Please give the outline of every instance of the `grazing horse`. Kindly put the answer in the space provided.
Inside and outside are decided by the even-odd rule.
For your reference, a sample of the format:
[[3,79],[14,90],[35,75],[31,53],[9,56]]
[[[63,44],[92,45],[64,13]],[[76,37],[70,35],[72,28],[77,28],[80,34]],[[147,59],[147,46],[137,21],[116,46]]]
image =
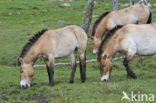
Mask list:
[[60,29],[54,30],[42,30],[42,31],[37,33],[34,37],[29,40],[29,41],[24,47],[18,60],[18,63],[20,67],[20,85],[25,88],[30,87],[30,85],[32,81],[34,72],[33,69],[33,65],[37,59],[37,58],[42,57],[43,57],[44,60],[47,67],[47,70],[49,78],[49,82],[50,86],[53,86],[54,84],[54,66],[55,58],[59,58],[67,56],[71,56],[70,57],[72,68],[72,70],[70,80],[69,82],[72,83],[74,82],[74,76],[76,69],[75,50],[78,50],[80,61],[80,69],[81,81],[84,82],[85,82],[86,78],[86,61],[85,63],[86,56],[85,52],[86,52],[87,39],[87,35],[82,28],[78,26],[72,25],[73,26],[68,26]]
[[127,24],[138,24],[136,23],[142,24],[151,23],[152,15],[150,9],[146,6],[142,4],[136,4],[136,5],[120,10],[117,11],[107,12],[101,15],[95,23],[93,27],[92,34],[91,38],[93,39],[93,54],[97,54],[99,46],[100,46],[102,39],[106,37],[108,31],[112,30],[114,28],[119,25],[121,26],[121,25],[123,26]]
[[100,44],[105,46],[100,46],[99,52],[98,55],[98,66],[100,70],[101,77],[101,81],[105,81],[109,80],[109,78],[110,72],[112,68],[112,64],[111,61],[114,55],[118,52],[126,52],[126,56],[123,63],[126,68],[127,74],[127,76],[135,79],[137,77],[130,67],[130,61],[133,57],[135,54],[142,55],[151,55],[156,53],[156,23],[152,24],[142,24],[138,25],[134,24],[128,24],[123,27],[116,32],[107,43],[108,44]]

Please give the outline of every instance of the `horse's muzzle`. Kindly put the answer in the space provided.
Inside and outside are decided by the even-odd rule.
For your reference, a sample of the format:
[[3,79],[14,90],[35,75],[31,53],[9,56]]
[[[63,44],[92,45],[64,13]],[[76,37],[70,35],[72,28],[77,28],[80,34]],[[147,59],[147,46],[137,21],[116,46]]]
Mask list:
[[24,85],[20,86],[25,89],[29,87],[26,83],[25,87]]
[[26,88],[30,87],[30,83],[26,80],[21,80],[20,84],[22,88]]
[[95,54],[97,54],[97,50],[93,50],[93,54],[97,55]]
[[109,79],[109,75],[105,75],[101,77],[101,81],[103,82],[107,82]]

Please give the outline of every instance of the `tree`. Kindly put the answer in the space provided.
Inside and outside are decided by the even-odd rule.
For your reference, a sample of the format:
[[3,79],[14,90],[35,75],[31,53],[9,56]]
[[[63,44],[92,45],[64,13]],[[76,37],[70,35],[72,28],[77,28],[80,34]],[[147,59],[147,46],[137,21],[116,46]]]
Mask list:
[[85,14],[85,17],[81,26],[85,31],[86,32],[88,32],[89,26],[91,22],[92,18],[92,14],[94,5],[94,0],[88,0],[88,3]]
[[99,2],[104,2],[104,0],[96,0]]
[[118,10],[118,0],[112,0],[112,4],[113,10]]
[[134,5],[134,0],[130,0],[130,6]]
[[148,5],[147,0],[139,0],[139,4],[143,4],[147,5],[147,3]]

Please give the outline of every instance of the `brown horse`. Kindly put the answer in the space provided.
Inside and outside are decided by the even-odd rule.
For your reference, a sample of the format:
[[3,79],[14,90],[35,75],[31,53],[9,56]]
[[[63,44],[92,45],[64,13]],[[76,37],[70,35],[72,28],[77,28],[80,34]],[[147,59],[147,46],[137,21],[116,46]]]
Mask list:
[[114,28],[119,25],[134,24],[138,23],[140,24],[151,23],[152,17],[152,15],[150,9],[146,6],[142,4],[138,4],[133,6],[132,6],[121,10],[109,12],[107,12],[101,15],[95,23],[93,27],[92,34],[91,38],[93,38],[93,53],[96,54],[97,54],[99,46],[100,46],[102,39],[106,37],[108,31],[112,30]]
[[18,60],[18,61],[20,68],[20,85],[25,88],[30,87],[30,85],[32,81],[34,72],[33,69],[33,65],[37,59],[37,58],[42,57],[43,57],[44,60],[47,67],[48,77],[49,75],[49,83],[52,87],[54,84],[54,77],[53,79],[54,73],[54,68],[55,58],[59,58],[67,56],[70,56],[71,63],[72,67],[72,71],[70,79],[70,81],[68,82],[73,83],[74,81],[74,75],[76,70],[75,51],[77,49],[79,54],[80,60],[80,67],[81,81],[84,82],[85,82],[86,78],[86,63],[85,61],[86,57],[85,50],[86,52],[87,39],[87,35],[84,31],[83,29],[78,26],[72,25],[73,26],[68,26],[60,29],[54,30],[43,30],[35,35],[34,37],[29,40],[29,41],[24,47]]
[[105,46],[100,46],[99,52],[98,55],[98,62],[99,62],[98,66],[100,70],[101,76],[101,81],[105,81],[109,80],[109,78],[110,72],[112,68],[112,64],[111,61],[113,57],[116,53],[120,51],[122,52],[126,52],[126,56],[123,63],[126,68],[127,72],[127,76],[133,78],[137,78],[137,77],[130,68],[130,66],[129,62],[133,57],[135,54],[142,55],[151,55],[156,53],[156,45],[155,47],[156,41],[156,23],[152,24],[144,24],[140,25],[130,24],[125,25],[125,26],[117,31],[106,44],[102,44],[104,43],[100,44]]

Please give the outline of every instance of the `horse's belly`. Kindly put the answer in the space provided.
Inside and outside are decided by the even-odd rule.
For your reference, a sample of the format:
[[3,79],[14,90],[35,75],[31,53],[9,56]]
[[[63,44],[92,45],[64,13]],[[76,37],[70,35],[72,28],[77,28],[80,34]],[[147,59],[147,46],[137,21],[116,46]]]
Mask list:
[[138,47],[137,54],[144,55],[151,55],[156,53],[156,46],[152,45],[154,46],[150,46]]
[[63,57],[68,56],[74,51],[76,47],[74,48],[63,48],[57,49],[54,55],[55,58],[59,58]]
[[56,46],[54,56],[55,58],[59,58],[63,57],[68,56],[76,49],[77,45],[77,43],[75,42],[68,42],[70,43],[66,43],[59,45],[57,45],[57,48]]
[[68,51],[57,51],[59,52],[55,53],[55,56],[53,57],[58,58],[64,57],[70,55],[70,52]]

